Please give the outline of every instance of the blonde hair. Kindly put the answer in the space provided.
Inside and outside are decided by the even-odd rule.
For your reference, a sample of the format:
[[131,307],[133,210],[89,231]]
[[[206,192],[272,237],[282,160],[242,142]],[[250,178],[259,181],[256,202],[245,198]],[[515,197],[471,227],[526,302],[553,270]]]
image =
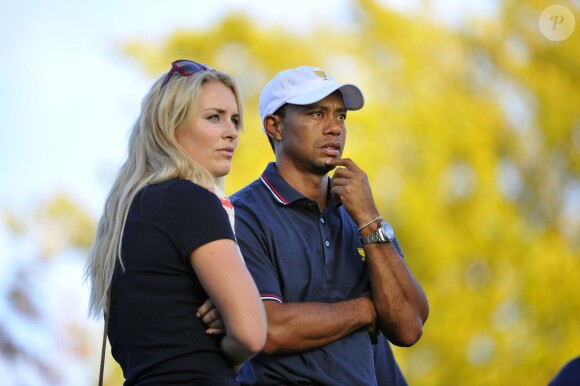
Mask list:
[[216,184],[223,188],[223,178],[216,178],[206,169],[188,157],[176,139],[176,134],[190,123],[197,111],[203,83],[217,80],[231,89],[235,96],[240,117],[240,131],[243,120],[241,98],[238,86],[232,77],[222,72],[214,70],[207,70],[184,77],[175,72],[168,83],[160,88],[165,75],[156,81],[142,102],[141,113],[132,130],[129,141],[127,158],[114,182],[105,204],[104,211],[97,228],[96,236],[85,267],[85,277],[90,283],[89,315],[97,319],[109,310],[109,293],[117,258],[124,270],[121,254],[122,237],[130,205],[137,192],[147,185],[156,184],[172,179],[186,179],[210,189]]

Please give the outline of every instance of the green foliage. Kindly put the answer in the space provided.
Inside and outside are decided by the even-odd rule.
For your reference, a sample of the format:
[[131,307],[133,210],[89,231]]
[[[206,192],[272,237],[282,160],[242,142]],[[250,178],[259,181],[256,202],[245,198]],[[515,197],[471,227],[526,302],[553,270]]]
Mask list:
[[432,309],[421,341],[412,348],[396,348],[396,356],[411,385],[435,385],[546,384],[563,364],[580,353],[580,297],[576,295],[580,272],[580,221],[577,217],[580,161],[580,55],[577,32],[564,42],[550,42],[539,33],[536,21],[548,2],[502,1],[496,19],[474,19],[461,30],[452,30],[434,22],[427,11],[404,17],[370,0],[352,2],[353,27],[348,30],[320,28],[305,36],[278,29],[262,29],[245,15],[228,16],[209,30],[178,31],[159,47],[151,47],[145,42],[131,42],[125,51],[153,73],[161,74],[175,58],[191,58],[233,74],[239,81],[245,97],[245,129],[227,185],[230,194],[256,178],[273,155],[259,122],[258,96],[265,82],[282,69],[307,64],[320,66],[341,80],[355,82],[365,91],[366,105],[362,111],[349,113],[346,156],[352,158],[368,173],[381,214],[392,222],[405,251],[407,263],[426,290]]

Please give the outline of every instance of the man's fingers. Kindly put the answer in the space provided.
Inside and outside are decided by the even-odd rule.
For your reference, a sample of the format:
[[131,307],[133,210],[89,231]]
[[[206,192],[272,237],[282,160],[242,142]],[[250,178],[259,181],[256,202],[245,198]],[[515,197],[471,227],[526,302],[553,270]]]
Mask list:
[[333,175],[333,179],[336,178],[344,178],[348,176],[349,175],[353,174],[353,172],[345,168],[337,168],[334,173]]
[[338,185],[344,185],[348,183],[350,179],[351,180],[355,178],[357,174],[354,172],[345,168],[337,168],[334,173],[332,177],[332,183]]
[[344,167],[349,170],[354,171],[358,171],[361,169],[349,158],[343,158],[341,159],[331,159],[326,161],[326,164],[329,165],[336,166],[340,166]]

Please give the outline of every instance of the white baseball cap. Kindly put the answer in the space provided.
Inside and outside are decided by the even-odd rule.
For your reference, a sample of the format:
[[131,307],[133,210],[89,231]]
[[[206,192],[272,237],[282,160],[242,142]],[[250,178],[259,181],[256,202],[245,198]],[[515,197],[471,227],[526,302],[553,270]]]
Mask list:
[[301,66],[294,69],[288,69],[280,72],[263,88],[259,101],[260,115],[263,123],[264,119],[267,115],[272,114],[282,106],[287,103],[299,105],[305,105],[314,103],[323,99],[338,89],[342,94],[346,110],[358,110],[362,108],[364,104],[364,97],[361,91],[356,85],[348,83],[339,83],[329,74],[319,68],[310,66]]

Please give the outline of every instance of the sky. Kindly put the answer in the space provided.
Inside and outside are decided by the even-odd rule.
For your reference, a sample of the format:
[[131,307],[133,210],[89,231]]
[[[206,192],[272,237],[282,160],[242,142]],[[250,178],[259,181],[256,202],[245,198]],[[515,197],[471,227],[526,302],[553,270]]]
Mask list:
[[[204,28],[223,17],[225,12],[244,12],[254,17],[258,23],[283,26],[303,31],[320,22],[348,24],[349,0],[293,0],[290,6],[277,0],[214,0],[206,2],[187,0],[103,0],[99,1],[79,0],[0,0],[0,200],[0,208],[9,208],[17,213],[32,210],[58,193],[65,193],[93,215],[98,216],[115,174],[124,159],[128,132],[138,114],[140,103],[154,79],[121,53],[121,45],[133,39],[155,42],[168,36],[178,28]],[[438,0],[433,10],[435,17],[450,21],[460,21],[463,12],[493,12],[494,1],[476,0],[460,7],[451,0]],[[422,0],[399,1],[381,0],[402,12],[411,12]]]

